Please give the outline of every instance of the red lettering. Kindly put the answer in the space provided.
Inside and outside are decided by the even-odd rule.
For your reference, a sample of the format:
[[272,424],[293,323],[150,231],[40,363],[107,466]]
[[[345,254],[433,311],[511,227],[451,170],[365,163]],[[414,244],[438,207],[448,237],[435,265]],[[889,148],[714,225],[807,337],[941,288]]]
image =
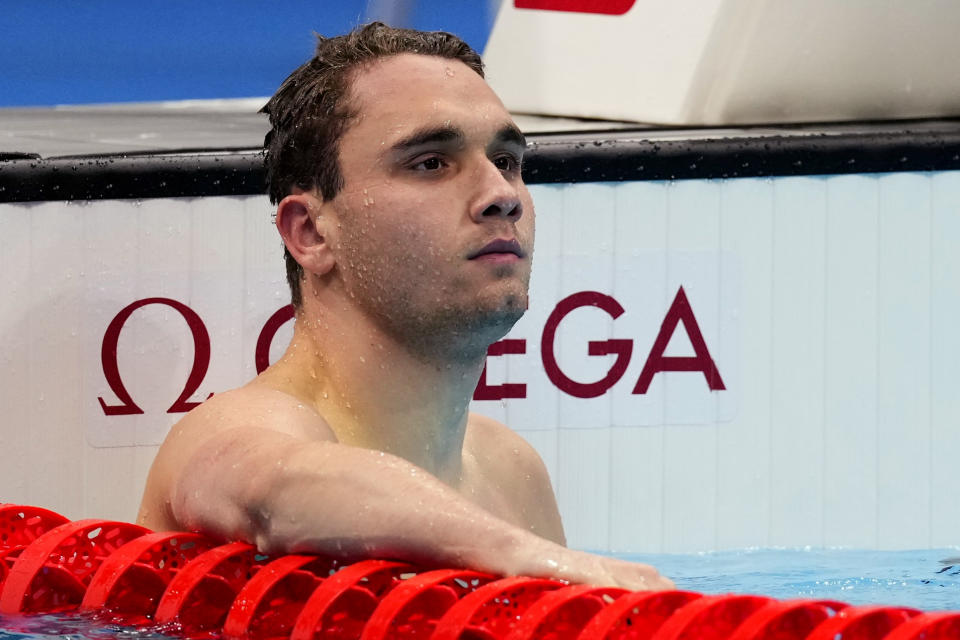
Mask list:
[[255,365],[257,373],[260,374],[270,366],[269,354],[273,339],[280,327],[293,318],[295,314],[293,304],[281,308],[272,315],[266,322],[259,335],[255,349]]
[[622,306],[612,297],[595,291],[586,291],[573,294],[560,301],[546,321],[541,344],[541,354],[546,374],[553,384],[570,395],[580,398],[590,398],[597,397],[607,392],[624,374],[628,365],[632,351],[632,340],[614,339],[603,341],[589,341],[588,346],[588,356],[617,355],[616,359],[606,375],[602,379],[588,384],[576,382],[564,374],[557,363],[554,348],[556,332],[562,319],[575,309],[587,306],[594,306],[606,311],[614,320],[624,313]]
[[636,0],[515,0],[515,7],[519,9],[531,9],[601,14],[612,15],[623,15],[632,8]]
[[121,404],[110,406],[99,396],[98,400],[105,415],[131,415],[144,413],[142,409],[135,403],[126,389],[119,372],[117,351],[119,339],[122,328],[133,312],[142,307],[153,304],[162,304],[172,307],[185,319],[193,337],[195,349],[192,368],[181,394],[168,409],[167,413],[187,412],[201,403],[186,401],[197,390],[205,376],[209,365],[211,352],[209,335],[201,319],[190,307],[176,300],[156,297],[138,300],[121,310],[108,326],[102,343],[101,358],[104,375],[112,391],[119,399]]
[[[668,371],[686,372],[699,371],[705,376],[710,391],[724,390],[725,387],[718,370],[708,350],[699,327],[682,286],[681,286],[662,324],[643,369],[633,390],[632,394],[645,394],[657,373]],[[667,357],[663,355],[671,337],[681,320],[695,353],[694,357]]]
[[[210,337],[202,320],[189,306],[172,299],[156,297],[135,301],[120,311],[108,326],[102,342],[101,359],[104,375],[110,388],[119,400],[118,405],[108,405],[101,396],[98,400],[105,416],[144,414],[125,387],[119,371],[117,352],[120,334],[126,322],[137,309],[153,304],[162,304],[174,308],[185,320],[195,342],[193,365],[181,393],[166,413],[188,412],[201,403],[187,400],[196,392],[206,375],[211,357]],[[601,379],[588,383],[574,381],[562,371],[556,359],[555,344],[558,327],[568,314],[579,308],[591,306],[603,310],[614,320],[625,312],[615,297],[594,291],[583,291],[571,295],[559,302],[546,320],[541,340],[541,356],[546,375],[558,389],[576,398],[593,398],[603,395],[623,377],[631,359],[633,340],[615,339],[587,342],[588,356],[617,356],[608,371]],[[632,393],[645,395],[656,374],[663,372],[702,372],[710,391],[726,390],[725,385],[710,353],[682,285],[668,310]],[[258,336],[254,357],[257,374],[268,368],[271,345],[279,329],[296,316],[293,305],[286,305],[270,316]],[[473,395],[474,400],[522,399],[527,397],[527,385],[523,383],[488,384],[486,363]],[[696,355],[690,357],[669,357],[664,355],[668,344],[681,321]],[[486,357],[526,353],[526,339],[504,339],[489,346]]]
[[[488,385],[486,380],[487,368],[485,363],[473,395],[473,400],[488,400],[519,399],[526,398],[526,384],[520,383],[509,383],[493,386]],[[506,339],[494,343],[489,346],[487,352],[487,357],[493,357],[510,354],[526,354],[526,339]]]

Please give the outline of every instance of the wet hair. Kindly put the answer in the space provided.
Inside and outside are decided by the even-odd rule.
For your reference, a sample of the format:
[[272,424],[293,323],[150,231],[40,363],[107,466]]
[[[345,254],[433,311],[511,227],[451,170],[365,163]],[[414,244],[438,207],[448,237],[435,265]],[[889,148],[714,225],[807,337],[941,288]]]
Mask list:
[[[443,32],[426,32],[390,27],[378,21],[357,28],[347,34],[330,38],[319,36],[314,56],[288,76],[274,95],[260,111],[269,116],[271,127],[265,138],[265,161],[270,199],[275,205],[297,188],[307,191],[316,188],[324,200],[333,199],[344,186],[339,160],[339,142],[356,112],[350,102],[351,78],[355,71],[378,60],[405,53],[411,53],[459,60],[483,77],[483,66],[479,54],[457,36]],[[293,305],[299,309],[302,302],[301,282],[303,269],[285,247],[286,272]]]

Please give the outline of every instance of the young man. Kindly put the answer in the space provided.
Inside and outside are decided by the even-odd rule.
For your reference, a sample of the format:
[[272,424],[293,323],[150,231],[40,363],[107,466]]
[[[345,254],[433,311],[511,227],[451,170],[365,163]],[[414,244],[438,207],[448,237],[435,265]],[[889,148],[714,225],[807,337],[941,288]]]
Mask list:
[[672,586],[651,567],[568,550],[547,472],[535,451],[507,427],[467,411],[489,345],[504,335],[526,310],[534,231],[534,205],[520,175],[525,139],[483,78],[480,57],[450,34],[416,32],[371,24],[339,38],[321,39],[315,57],[293,73],[265,108],[274,126],[266,142],[271,199],[278,204],[276,224],[283,238],[296,313],[294,336],[283,358],[246,386],[211,398],[173,427],[151,470],[138,521],[154,529],[193,529],[225,538],[254,541],[262,550],[396,558],[435,565],[466,566],[503,575],[549,576],[575,581],[647,590]]

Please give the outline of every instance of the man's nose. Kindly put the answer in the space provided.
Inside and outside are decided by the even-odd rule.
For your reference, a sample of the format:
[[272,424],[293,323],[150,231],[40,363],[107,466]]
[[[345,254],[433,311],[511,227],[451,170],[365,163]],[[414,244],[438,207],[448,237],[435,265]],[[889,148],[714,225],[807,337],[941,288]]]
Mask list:
[[518,186],[515,182],[510,180],[492,161],[486,160],[476,172],[476,195],[471,208],[471,216],[475,222],[481,222],[486,219],[495,218],[507,218],[514,221],[518,220],[523,214],[523,209]]

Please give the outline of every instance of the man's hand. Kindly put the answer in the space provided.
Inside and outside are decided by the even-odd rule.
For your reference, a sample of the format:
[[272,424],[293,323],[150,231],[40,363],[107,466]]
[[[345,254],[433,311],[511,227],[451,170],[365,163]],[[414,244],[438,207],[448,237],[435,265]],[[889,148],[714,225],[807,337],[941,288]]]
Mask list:
[[568,549],[538,538],[518,547],[515,559],[516,565],[507,569],[510,574],[559,579],[577,583],[617,587],[635,591],[674,589],[674,583],[669,579],[660,575],[656,569],[649,565]]

